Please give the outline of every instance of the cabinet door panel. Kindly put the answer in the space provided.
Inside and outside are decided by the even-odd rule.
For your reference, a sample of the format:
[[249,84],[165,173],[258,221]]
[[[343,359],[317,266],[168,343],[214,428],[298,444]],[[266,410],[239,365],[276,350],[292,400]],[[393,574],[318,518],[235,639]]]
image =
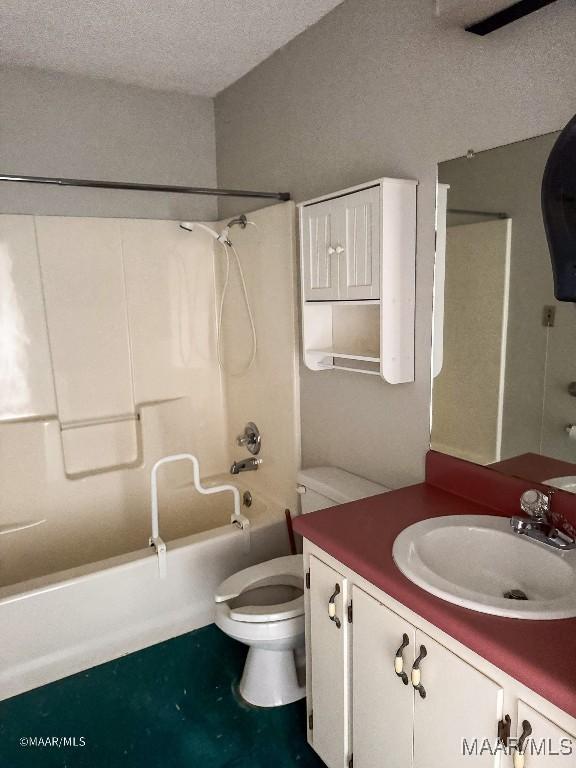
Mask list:
[[334,230],[337,225],[338,207],[333,200],[305,207],[302,212],[301,244],[304,287],[304,295],[306,300],[337,300],[339,296],[339,258],[333,242],[337,236]]
[[[309,708],[313,715],[313,728],[311,734],[312,746],[329,768],[343,768],[347,765],[349,749],[349,658],[348,641],[349,625],[345,616],[348,598],[348,582],[341,575],[315,557],[310,557],[310,617],[311,671],[311,700]],[[340,627],[329,616],[329,601],[338,588],[339,592],[334,599],[336,614]]]
[[523,702],[519,700],[517,716],[517,739],[521,736],[523,728],[523,721],[528,721],[532,729],[532,733],[528,739],[524,751],[524,762],[525,768],[573,768],[576,764],[576,737],[570,735],[554,723]]
[[[414,750],[414,768],[500,768],[500,752],[486,747],[497,743],[497,724],[502,717],[503,691],[500,686],[420,631],[416,631],[416,654],[423,645],[428,653],[421,663],[421,682],[427,695],[423,698],[415,691]],[[474,748],[477,739],[478,749]]]
[[411,684],[405,685],[395,671],[395,657],[406,633],[409,644],[403,651],[404,665],[408,678],[414,660],[415,630],[411,625],[358,588],[353,586],[352,599],[354,612],[352,666],[353,691],[352,695],[354,768],[409,768],[412,763],[412,755],[414,694]]
[[342,197],[340,201],[341,210],[339,220],[344,229],[343,234],[339,236],[343,238],[340,269],[340,298],[350,300],[378,299],[380,295],[380,187],[375,187]]

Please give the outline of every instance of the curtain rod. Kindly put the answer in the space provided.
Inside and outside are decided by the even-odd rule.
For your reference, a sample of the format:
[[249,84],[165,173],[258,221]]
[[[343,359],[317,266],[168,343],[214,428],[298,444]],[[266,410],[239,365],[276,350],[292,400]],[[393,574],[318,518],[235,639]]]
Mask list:
[[463,214],[486,217],[501,219],[509,218],[507,214],[503,212],[490,212],[475,210],[461,209],[451,208],[447,209],[447,213],[458,214]]
[[184,194],[235,197],[265,198],[286,201],[292,199],[289,192],[269,192],[185,186],[165,185],[158,185],[138,183],[105,181],[68,178],[59,178],[4,174],[0,174],[0,181],[79,187],[125,190],[161,192]]

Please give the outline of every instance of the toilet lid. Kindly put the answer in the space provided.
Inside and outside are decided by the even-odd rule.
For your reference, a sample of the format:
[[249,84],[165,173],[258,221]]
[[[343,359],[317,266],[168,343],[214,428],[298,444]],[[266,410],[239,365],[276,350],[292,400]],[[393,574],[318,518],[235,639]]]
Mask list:
[[[216,590],[215,599],[217,603],[227,602],[237,597],[248,590],[261,586],[286,585],[303,587],[303,560],[301,555],[291,555],[270,560],[242,570],[226,579]],[[250,622],[262,622],[279,621],[303,615],[304,611],[304,600],[303,595],[299,595],[296,599],[282,603],[265,605],[247,605],[230,608],[230,618],[237,621]]]

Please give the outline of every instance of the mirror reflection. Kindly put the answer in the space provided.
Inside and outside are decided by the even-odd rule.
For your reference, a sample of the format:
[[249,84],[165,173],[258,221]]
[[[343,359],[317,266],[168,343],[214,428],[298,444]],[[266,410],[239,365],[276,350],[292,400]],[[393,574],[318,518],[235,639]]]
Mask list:
[[[435,294],[435,364],[433,388],[431,448],[512,474],[576,491],[576,304],[555,301],[551,264],[541,211],[541,183],[546,162],[559,133],[549,134],[439,164],[439,221],[446,221],[445,234],[440,224]],[[442,199],[446,199],[446,211],[442,210]]]

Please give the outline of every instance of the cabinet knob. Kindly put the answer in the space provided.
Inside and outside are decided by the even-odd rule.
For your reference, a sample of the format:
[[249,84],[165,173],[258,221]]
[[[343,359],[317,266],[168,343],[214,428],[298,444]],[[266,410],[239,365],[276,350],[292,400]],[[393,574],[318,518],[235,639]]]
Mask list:
[[532,727],[529,721],[525,720],[522,723],[522,733],[518,741],[514,755],[513,761],[514,765],[514,768],[524,768],[525,762],[525,751],[526,741],[532,733]]
[[344,252],[344,247],[340,246],[342,245],[337,245],[335,249],[336,254],[338,254],[338,255]]
[[338,629],[340,628],[341,624],[340,620],[336,614],[336,607],[335,600],[337,596],[340,592],[340,588],[339,584],[335,584],[335,589],[329,600],[328,605],[328,615],[331,621],[333,621]]
[[424,645],[420,645],[420,652],[413,665],[411,673],[411,681],[414,688],[420,694],[421,698],[426,698],[426,691],[421,682],[421,672],[420,665],[422,661],[427,655],[427,651]]
[[327,253],[328,251],[328,255],[332,255],[336,253],[336,249],[332,246],[328,246]]
[[409,684],[408,676],[404,670],[403,650],[409,645],[409,640],[408,636],[405,632],[403,635],[403,640],[401,645],[398,649],[395,656],[394,665],[396,675],[401,679],[405,686]]

